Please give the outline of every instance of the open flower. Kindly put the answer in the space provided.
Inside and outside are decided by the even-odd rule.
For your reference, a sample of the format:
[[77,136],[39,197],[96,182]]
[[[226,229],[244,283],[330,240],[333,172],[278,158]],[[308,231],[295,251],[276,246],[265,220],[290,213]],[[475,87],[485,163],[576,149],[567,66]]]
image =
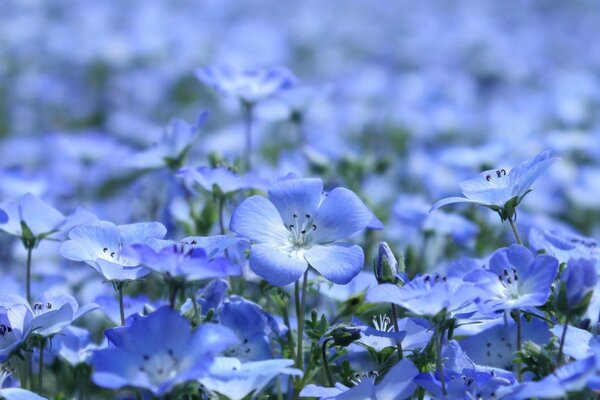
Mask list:
[[235,97],[244,102],[252,104],[276,94],[291,87],[296,83],[297,79],[291,71],[285,68],[280,67],[248,69],[239,69],[226,65],[204,67],[196,71],[196,77],[205,84],[224,94]]
[[250,239],[254,242],[250,256],[250,267],[259,275],[273,285],[283,286],[298,280],[310,265],[328,280],[338,284],[346,284],[360,272],[364,263],[364,254],[361,247],[350,243],[338,243],[337,241],[368,227],[373,219],[373,214],[353,192],[344,188],[336,188],[327,194],[323,194],[323,184],[320,179],[310,178],[292,178],[275,183],[268,191],[269,199],[259,196],[252,196],[241,203],[232,216],[230,227],[232,231]]
[[79,226],[69,233],[69,239],[63,243],[59,251],[62,256],[71,260],[84,262],[91,266],[103,275],[106,280],[132,280],[140,278],[148,274],[148,270],[140,266],[138,258],[122,254],[123,249],[137,243],[145,243],[153,239],[162,239],[166,233],[166,228],[158,222],[139,223],[117,226],[109,221],[97,221]]
[[167,307],[162,307],[148,316],[133,319],[129,326],[111,329],[104,332],[112,346],[95,352],[92,357],[92,364],[94,371],[92,378],[95,383],[102,387],[116,389],[128,386],[151,390],[157,397],[167,393],[178,384],[199,379],[207,374],[217,354],[236,341],[235,335],[227,328],[214,324],[204,324],[193,331],[190,324],[183,316]]
[[559,159],[555,157],[550,157],[550,152],[546,151],[537,155],[532,159],[523,162],[514,168],[509,170],[503,168],[481,172],[476,178],[461,182],[460,187],[465,197],[451,197],[440,200],[431,207],[431,211],[444,206],[455,203],[472,203],[488,207],[500,213],[502,220],[513,218],[515,208],[529,192],[533,183],[551,164]]

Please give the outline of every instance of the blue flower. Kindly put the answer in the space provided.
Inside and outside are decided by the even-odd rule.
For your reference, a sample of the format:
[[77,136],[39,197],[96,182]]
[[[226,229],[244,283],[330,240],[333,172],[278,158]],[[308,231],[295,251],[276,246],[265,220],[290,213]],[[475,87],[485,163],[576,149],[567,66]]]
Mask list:
[[465,181],[460,184],[464,197],[451,197],[439,201],[432,206],[431,210],[455,203],[472,203],[484,206],[500,212],[503,220],[514,215],[514,209],[531,189],[531,186],[540,175],[553,163],[559,159],[550,156],[550,152],[546,151],[537,155],[532,159],[523,162],[514,168],[508,171],[504,168],[500,169],[484,171],[475,178]]
[[364,263],[364,254],[361,247],[350,243],[335,242],[368,227],[373,219],[373,214],[352,191],[342,188],[336,188],[323,196],[323,182],[319,179],[296,178],[279,181],[268,190],[269,200],[259,196],[250,197],[240,204],[233,214],[230,225],[231,230],[254,241],[250,256],[250,267],[259,275],[272,284],[280,286],[289,284],[297,280],[311,266],[327,279],[338,284],[346,284],[360,272]]
[[156,250],[145,244],[135,244],[130,247],[131,253],[127,250],[125,254],[132,254],[132,258],[139,260],[141,265],[168,278],[181,278],[188,282],[207,279],[241,275],[241,267],[224,257],[209,258],[206,251],[204,249],[197,247],[186,250],[184,246],[173,243]]
[[52,342],[51,351],[73,366],[76,366],[83,363],[88,364],[93,351],[99,348],[91,340],[90,332],[84,329],[74,326],[67,326]]
[[200,379],[200,383],[210,391],[217,392],[223,395],[228,399],[233,400],[240,400],[246,398],[251,392],[255,397],[268,386],[273,379],[279,375],[285,375],[302,376],[302,371],[290,367],[294,364],[294,360],[282,359],[271,359],[259,361],[241,362],[237,358],[223,357],[218,357],[213,364],[208,375]]
[[565,230],[559,229],[540,230],[536,228],[532,228],[529,232],[529,243],[532,248],[537,251],[543,251],[547,254],[556,257],[561,263],[569,261],[572,258],[600,258],[600,252],[597,246],[597,242],[595,239],[582,236],[576,233]]
[[219,316],[221,324],[231,329],[236,335],[238,339],[238,343],[228,347],[224,352],[224,356],[234,357],[242,361],[253,361],[271,359],[272,355],[268,337],[269,331],[276,331],[276,323],[271,316],[266,313],[261,307],[254,303],[237,296],[233,296],[222,305]]
[[234,172],[229,168],[223,167],[212,168],[206,167],[200,167],[196,168],[186,168],[179,170],[178,175],[189,189],[195,191],[199,187],[209,192],[217,192],[226,195],[242,190],[256,189],[265,191],[268,186],[268,182],[250,173],[239,175]]
[[12,371],[3,369],[0,370],[0,398],[7,400],[46,400],[46,398],[38,395],[30,391],[23,389],[10,387],[6,388],[4,386],[6,381],[11,377]]
[[454,278],[443,277],[437,274],[431,275],[427,274],[415,278],[404,286],[400,287],[394,284],[384,284],[371,288],[366,295],[366,301],[372,303],[392,303],[397,304],[415,314],[423,316],[434,316],[443,310],[451,313],[462,312],[472,312],[472,305],[481,293],[473,284]]
[[[206,315],[209,310],[219,311],[224,300],[229,286],[226,280],[220,279],[215,279],[206,284],[203,288],[196,293],[197,298],[196,299],[202,315]],[[181,313],[184,314],[193,310],[193,303],[189,298],[181,307]]]
[[384,400],[398,400],[410,398],[416,388],[414,380],[419,374],[418,370],[410,360],[403,359],[390,369],[379,383],[375,384],[373,380],[369,378],[363,379],[355,386],[351,388],[338,384],[332,388],[320,387],[313,384],[307,385],[300,393],[300,397],[317,397],[321,399],[361,399]]
[[117,226],[107,221],[97,221],[79,226],[70,231],[68,240],[61,245],[59,252],[65,258],[76,261],[83,261],[98,271],[108,280],[134,280],[146,275],[150,272],[139,265],[139,261],[135,258],[122,254],[123,250],[136,243],[145,243],[153,240],[162,239],[166,233],[166,228],[161,224],[157,222],[139,223]]
[[490,260],[489,270],[477,270],[469,274],[465,279],[476,283],[483,291],[485,295],[481,297],[480,307],[482,311],[487,312],[519,309],[544,305],[550,296],[552,284],[557,275],[558,269],[558,261],[553,256],[541,255],[534,256],[528,249],[521,245],[516,244],[507,248],[503,248],[495,252]]
[[295,85],[297,79],[292,72],[285,68],[280,67],[268,68],[246,69],[239,69],[226,65],[204,67],[196,71],[196,76],[201,82],[226,95],[235,97],[244,102],[252,104],[272,96]]
[[113,347],[94,352],[91,362],[94,370],[92,378],[95,383],[104,388],[117,389],[128,386],[149,390],[157,396],[165,395],[175,386],[182,383],[199,379],[207,374],[217,354],[236,341],[235,335],[227,328],[215,324],[205,323],[193,331],[189,322],[177,312],[167,307],[162,307],[148,316],[131,320],[130,325],[107,330],[105,334]]
[[180,119],[174,119],[170,121],[159,141],[153,147],[133,155],[125,163],[131,167],[148,169],[149,168],[158,168],[167,167],[175,171],[182,167],[185,159],[192,146],[197,139],[200,128],[204,125],[208,116],[208,112],[202,112],[194,124],[190,124]]
[[[581,301],[593,291],[598,281],[598,277],[596,267],[596,260],[582,259],[571,259],[568,263],[566,269],[562,272],[560,282],[565,284],[565,291],[566,303],[563,311],[574,311]],[[585,308],[587,308],[587,304],[584,304]],[[586,310],[579,310],[583,312]],[[558,301],[560,302],[560,297]]]
[[16,304],[12,296],[0,295],[0,362],[6,361],[12,354],[18,350],[25,341],[31,331],[31,321],[33,318],[33,314],[27,304]]

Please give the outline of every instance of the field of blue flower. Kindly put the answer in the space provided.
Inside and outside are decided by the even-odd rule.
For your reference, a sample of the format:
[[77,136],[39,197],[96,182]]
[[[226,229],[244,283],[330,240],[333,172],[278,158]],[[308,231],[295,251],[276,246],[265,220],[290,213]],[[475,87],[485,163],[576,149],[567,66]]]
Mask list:
[[9,0],[0,2],[0,399],[290,400],[305,399],[374,400],[427,399],[596,399],[600,392],[600,254],[596,239],[600,230],[600,9],[594,0],[506,2],[471,0],[436,2],[347,0],[318,1],[134,0],[129,1]]

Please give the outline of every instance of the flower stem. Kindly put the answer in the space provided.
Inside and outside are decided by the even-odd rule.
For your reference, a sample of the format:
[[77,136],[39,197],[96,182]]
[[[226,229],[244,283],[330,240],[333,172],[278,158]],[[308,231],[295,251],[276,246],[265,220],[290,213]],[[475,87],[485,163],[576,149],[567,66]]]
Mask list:
[[40,349],[39,359],[38,380],[38,391],[37,389],[38,394],[42,394],[43,390],[43,360],[44,350],[46,342],[46,338],[45,337],[40,340]]
[[[441,385],[443,395],[446,396],[447,394],[442,358],[442,352],[444,332],[444,328],[439,328],[439,342],[436,343],[436,365],[437,371]],[[438,339],[434,337],[433,341],[437,341]]]
[[225,197],[223,196],[219,196],[218,213],[219,219],[219,223],[220,231],[221,235],[225,235],[224,216],[224,209]]
[[125,326],[125,315],[124,311],[123,292],[123,286],[124,286],[122,281],[118,281],[120,282],[117,282],[116,287],[118,295],[119,305],[120,314],[121,326]]
[[175,309],[176,302],[178,290],[179,288],[177,284],[173,283],[171,283],[170,292],[170,300],[169,302],[171,309]]
[[251,168],[252,144],[252,134],[253,112],[253,107],[252,103],[247,102],[243,102],[242,104],[244,123],[245,141],[244,158],[244,162],[246,170],[249,171]]
[[196,287],[192,286],[191,295],[191,299],[194,312],[194,322],[193,326],[195,326],[199,325],[200,321],[200,312],[198,304],[196,297]]
[[517,229],[515,222],[512,218],[508,218],[509,221],[517,243],[523,245],[523,241],[522,241]]
[[331,339],[332,338],[329,338],[325,339],[322,345],[322,356],[324,368],[329,386],[334,388],[334,382],[329,366],[327,354],[327,348],[328,344]]
[[[515,320],[517,328],[517,341],[516,345],[518,353],[521,350],[522,332],[521,316],[520,311],[517,309],[513,311],[513,317]],[[521,363],[519,361],[517,364],[516,362],[517,370],[517,374],[519,383],[522,379]]]
[[563,352],[566,336],[568,325],[568,317],[566,322],[565,320],[565,322],[562,334],[558,353],[557,358],[557,365],[561,366],[562,362]]
[[31,271],[32,251],[33,247],[28,245],[27,250],[26,272],[26,296],[28,303],[31,303]]
[[[302,286],[302,293],[300,305],[298,309],[297,320],[297,367],[301,370],[303,370],[303,341],[304,319],[306,300],[307,283],[308,275],[308,268],[304,274]],[[296,296],[296,300],[299,298]]]
[[[399,331],[397,312],[397,308],[395,303],[391,303],[391,313],[392,321],[394,328],[395,332],[398,333]],[[403,353],[401,341],[398,339],[396,339],[397,349],[398,355],[398,359],[401,360],[403,359]]]

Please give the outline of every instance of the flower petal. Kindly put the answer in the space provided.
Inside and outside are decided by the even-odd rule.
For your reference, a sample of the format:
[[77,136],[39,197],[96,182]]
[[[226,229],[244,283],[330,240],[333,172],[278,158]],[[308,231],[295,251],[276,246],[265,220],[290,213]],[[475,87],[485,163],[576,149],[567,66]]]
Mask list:
[[252,246],[249,263],[252,270],[268,282],[276,286],[283,286],[294,282],[299,279],[309,266],[305,260],[291,256],[272,245],[268,244],[256,244]]
[[274,204],[283,220],[286,225],[295,224],[297,218],[310,218],[310,216],[314,216],[321,200],[323,191],[323,184],[321,180],[317,178],[294,178],[280,181],[274,184],[268,191],[269,200]]
[[445,206],[450,204],[461,203],[473,203],[482,204],[478,201],[461,197],[450,197],[438,201],[431,207],[429,211],[431,212],[437,209]]
[[373,214],[354,192],[344,188],[336,188],[329,193],[319,208],[313,221],[315,229],[312,235],[317,243],[326,243],[345,238],[369,226],[373,219]]
[[230,224],[230,230],[259,243],[267,243],[282,244],[286,239],[289,233],[285,228],[282,220],[276,208],[270,201],[263,197],[259,196],[252,196],[241,203],[235,211],[232,216]]
[[305,251],[304,255],[309,264],[327,279],[337,284],[347,284],[361,271],[364,265],[364,253],[360,246],[347,243],[335,243],[330,245],[320,246],[315,246]]

